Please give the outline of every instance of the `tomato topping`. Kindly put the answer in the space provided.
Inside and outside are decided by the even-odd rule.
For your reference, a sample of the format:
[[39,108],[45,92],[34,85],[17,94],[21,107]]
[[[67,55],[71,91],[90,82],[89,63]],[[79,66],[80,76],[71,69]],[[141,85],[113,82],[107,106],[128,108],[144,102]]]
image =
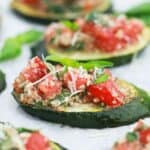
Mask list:
[[31,81],[29,82],[34,82],[38,80],[42,77],[47,74],[47,68],[43,61],[38,57],[37,56],[33,58],[32,58],[27,66],[22,72],[22,74],[26,80]]
[[70,45],[71,43],[72,35],[73,35],[72,31],[68,28],[61,24],[53,24],[49,26],[45,34],[45,40],[47,43],[53,40],[56,40],[58,45],[66,47]]
[[39,132],[35,132],[31,134],[27,140],[25,146],[26,150],[51,150],[50,145],[50,144],[49,140],[40,133]]
[[73,89],[74,91],[79,90],[83,90],[87,87],[90,82],[91,78],[90,75],[86,74],[86,72],[85,72],[82,74],[79,73],[79,70],[74,69],[69,71],[64,75],[64,83],[68,88],[73,87]]
[[23,3],[31,5],[39,4],[41,0],[22,0]]
[[[115,82],[110,75],[110,78],[106,81],[102,83],[96,84],[91,85],[87,88],[88,94],[90,97],[93,97],[92,101],[95,103],[99,103],[103,102],[106,105],[110,107],[117,107],[123,104],[124,95],[118,88],[118,87]],[[96,97],[96,101],[95,99]]]
[[52,99],[54,98],[61,93],[62,88],[62,84],[61,81],[59,81],[54,77],[50,75],[49,76],[40,83],[39,83],[38,87],[38,91],[41,96],[46,99]]
[[145,129],[140,131],[139,134],[140,142],[144,144],[146,144],[150,142],[150,127],[149,129]]
[[94,45],[101,50],[105,51],[106,52],[113,52],[120,49],[124,48],[128,44],[136,42],[138,39],[139,34],[141,33],[143,29],[143,25],[140,21],[136,20],[132,20],[128,21],[124,18],[122,19],[118,18],[111,21],[114,22],[114,25],[109,26],[104,26],[100,24],[95,24],[95,23],[91,21],[87,22],[82,25],[82,32],[88,34],[94,38],[94,42],[93,45]]

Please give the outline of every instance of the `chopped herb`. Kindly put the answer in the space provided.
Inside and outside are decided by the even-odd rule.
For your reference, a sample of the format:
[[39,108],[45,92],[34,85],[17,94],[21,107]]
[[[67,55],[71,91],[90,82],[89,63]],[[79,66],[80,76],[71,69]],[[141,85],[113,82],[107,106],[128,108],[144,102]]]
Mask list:
[[132,142],[138,139],[138,137],[136,133],[134,132],[130,132],[128,133],[127,133],[126,137],[129,142]]
[[89,14],[88,14],[86,18],[86,21],[89,22],[94,22],[95,24],[99,24],[105,26],[109,26],[108,18],[105,17],[105,15],[102,15],[97,12],[93,12]]
[[18,133],[29,132],[30,133],[38,130],[34,130],[25,128],[17,128]]
[[96,84],[102,83],[108,80],[109,76],[110,75],[104,73],[98,77],[95,81]]
[[71,21],[66,20],[68,21],[62,21],[63,24],[68,28],[74,31],[78,30],[79,29],[79,25],[75,22]]
[[77,41],[76,43],[68,48],[66,49],[69,50],[83,50],[84,46],[84,42],[80,41]]

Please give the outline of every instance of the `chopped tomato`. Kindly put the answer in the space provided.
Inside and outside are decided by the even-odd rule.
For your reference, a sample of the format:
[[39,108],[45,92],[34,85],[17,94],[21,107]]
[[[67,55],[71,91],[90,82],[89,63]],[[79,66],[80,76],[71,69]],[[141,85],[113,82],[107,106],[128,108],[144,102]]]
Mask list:
[[89,81],[90,83],[90,77],[87,73],[86,75],[81,75],[78,70],[75,70],[75,69],[68,72],[64,75],[64,83],[69,89],[71,85],[74,89],[75,90],[82,90],[86,88],[88,84]]
[[61,24],[57,24],[53,23],[55,24],[50,25],[47,30],[45,34],[45,41],[48,42],[52,41],[52,40],[56,39],[58,45],[62,46],[66,46],[70,45],[71,39],[73,34],[71,30],[68,28]]
[[31,134],[27,140],[25,144],[25,146],[26,150],[51,150],[50,145],[50,144],[49,140],[40,133],[39,132],[35,132]]
[[38,57],[37,56],[33,58],[32,58],[27,66],[22,72],[22,74],[26,80],[31,81],[29,82],[34,82],[38,80],[42,77],[47,74],[47,68],[43,61]]
[[32,5],[39,4],[41,0],[22,0],[23,3]]
[[61,93],[62,88],[62,84],[61,81],[59,81],[54,77],[50,75],[49,76],[40,83],[39,83],[38,87],[38,91],[40,95],[44,98],[48,99],[52,99],[54,98]]
[[84,19],[80,18],[79,18],[75,21],[79,27],[82,27],[84,25],[85,21]]
[[150,142],[150,127],[149,129],[145,129],[140,131],[139,134],[140,142],[144,144],[146,144]]
[[[91,85],[87,88],[88,94],[91,96],[89,97],[93,97],[92,101],[97,103],[101,103],[102,102],[106,105],[110,107],[117,107],[123,104],[124,95],[118,88],[118,87],[115,82],[110,75],[110,78],[106,81],[103,83],[95,84]],[[106,70],[105,72],[107,73]],[[95,100],[96,97],[96,102]]]
[[138,40],[138,37],[140,33],[141,33],[143,29],[143,25],[140,21],[134,20],[128,21],[124,18],[122,19],[118,18],[114,20],[114,25],[113,26],[109,26],[107,27],[100,24],[96,24],[92,22],[87,22],[82,25],[82,32],[83,32],[89,35],[94,38],[94,42],[93,45],[94,45],[101,50],[105,51],[106,52],[113,52],[120,49],[124,48],[127,44],[133,43]]
[[142,150],[143,148],[141,144],[137,141],[133,142],[126,142],[120,143],[112,150]]

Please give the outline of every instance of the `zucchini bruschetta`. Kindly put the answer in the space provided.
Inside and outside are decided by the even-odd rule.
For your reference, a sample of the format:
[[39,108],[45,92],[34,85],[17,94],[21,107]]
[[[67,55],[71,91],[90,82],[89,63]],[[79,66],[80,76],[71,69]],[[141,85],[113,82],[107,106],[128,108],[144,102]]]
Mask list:
[[134,56],[140,53],[149,44],[150,38],[150,32],[149,28],[144,25],[140,20],[134,19],[128,19],[124,16],[120,16],[102,15],[98,13],[91,13],[84,19],[79,19],[74,22],[67,21],[63,21],[58,23],[52,23],[48,28],[45,33],[43,41],[38,43],[32,47],[32,52],[33,56],[37,55],[41,56],[42,53],[47,54],[55,54],[60,55],[64,57],[69,57],[76,60],[80,61],[99,60],[106,60],[114,62],[114,66],[124,64],[130,62]]
[[23,128],[16,128],[11,125],[7,123],[0,123],[0,150],[66,150],[62,146],[50,140],[46,137],[39,131],[38,130],[34,130]]
[[112,4],[110,0],[67,0],[24,0],[12,0],[11,6],[14,11],[23,16],[33,21],[37,21],[41,23],[48,23],[53,20],[68,19],[74,20],[75,19],[80,16],[81,17],[85,16],[86,14],[95,10],[99,12],[110,12],[112,9]]
[[133,131],[127,133],[124,139],[123,139],[118,142],[116,142],[113,148],[113,150],[150,150],[150,127],[144,124],[144,122],[140,120],[137,124]]
[[4,90],[6,86],[5,75],[0,69],[0,93]]
[[150,112],[150,98],[148,94],[144,91],[129,83],[123,80],[114,77],[108,69],[104,69],[104,67],[109,67],[113,64],[103,61],[95,61],[83,63],[78,62],[67,58],[59,57],[55,55],[52,55],[46,58],[46,60],[51,62],[42,61],[39,57],[34,57],[23,70],[19,75],[14,82],[13,87],[13,95],[16,100],[25,111],[29,113],[42,119],[47,120],[53,122],[65,124],[78,127],[87,128],[97,128],[112,127],[119,126],[131,123],[137,120],[137,119],[149,116]]

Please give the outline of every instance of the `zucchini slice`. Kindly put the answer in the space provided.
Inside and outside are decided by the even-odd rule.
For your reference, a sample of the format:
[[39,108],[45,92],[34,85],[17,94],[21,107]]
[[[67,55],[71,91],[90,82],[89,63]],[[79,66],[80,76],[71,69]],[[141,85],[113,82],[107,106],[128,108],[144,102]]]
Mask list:
[[[11,125],[7,123],[0,123],[0,131],[1,135],[0,136],[1,136],[0,143],[0,148],[1,150],[12,149],[24,149],[25,145],[24,147],[24,140],[27,140],[30,136],[31,134],[37,132],[35,133],[40,133],[39,135],[42,136],[40,135],[44,136],[39,132],[41,131],[35,130],[33,130],[25,128],[15,128]],[[49,140],[48,142],[50,146],[50,149],[53,150],[66,150],[66,148],[65,148],[59,144],[53,141]],[[36,143],[36,139],[35,141],[34,145]],[[36,137],[38,136],[37,134]],[[31,139],[33,140],[33,138]],[[33,142],[32,140],[32,142],[30,144]]]
[[110,61],[114,63],[114,66],[118,66],[129,63],[137,56],[142,52],[144,51],[144,50],[148,45],[150,41],[150,29],[147,27],[146,26],[141,37],[138,43],[134,44],[129,46],[125,49],[120,50],[113,53],[104,53],[97,51],[87,52],[80,50],[76,50],[68,52],[63,51],[62,49],[52,50],[50,46],[46,47],[44,41],[40,41],[31,47],[31,49],[32,57],[37,56],[41,57],[43,55],[45,56],[51,54],[55,54],[64,57],[68,57],[75,60],[80,61],[84,61],[99,60]]
[[[47,24],[54,20],[61,20],[65,19],[66,21],[66,19],[73,20],[77,18],[78,17],[85,16],[86,14],[86,12],[77,12],[77,13],[70,11],[67,12],[62,14],[63,13],[57,13],[50,11],[52,12],[45,12],[38,10],[37,9],[26,5],[21,2],[19,1],[21,0],[12,0],[11,5],[11,9],[17,14],[31,21],[33,21],[44,24]],[[105,0],[101,6],[95,9],[98,11],[101,12],[112,12],[112,4],[110,0]]]
[[129,149],[134,149],[135,145],[137,149],[142,149],[140,150],[147,148],[149,149],[148,146],[150,143],[149,139],[148,141],[147,139],[150,134],[150,126],[146,124],[141,120],[139,120],[136,124],[136,125],[133,130],[130,131],[126,133],[127,134],[123,137],[125,138],[120,139],[116,142],[115,143],[112,148],[112,150],[117,150],[126,148]]
[[0,69],[0,92],[2,92],[5,88],[6,86],[5,75]]
[[97,109],[91,106],[87,108],[83,107],[77,108],[79,109],[71,108],[67,108],[62,111],[60,111],[54,110],[49,107],[41,106],[29,105],[21,103],[20,99],[18,94],[13,91],[12,93],[17,102],[25,111],[34,116],[41,118],[41,119],[53,122],[58,123],[64,124],[76,127],[85,128],[98,128],[115,127],[129,124],[134,122],[141,118],[143,118],[150,115],[150,96],[143,90],[142,90],[127,82],[122,80],[118,80],[122,85],[127,87],[127,89],[131,89],[129,93],[134,95],[132,99],[127,103],[122,106],[116,108],[106,109]]

